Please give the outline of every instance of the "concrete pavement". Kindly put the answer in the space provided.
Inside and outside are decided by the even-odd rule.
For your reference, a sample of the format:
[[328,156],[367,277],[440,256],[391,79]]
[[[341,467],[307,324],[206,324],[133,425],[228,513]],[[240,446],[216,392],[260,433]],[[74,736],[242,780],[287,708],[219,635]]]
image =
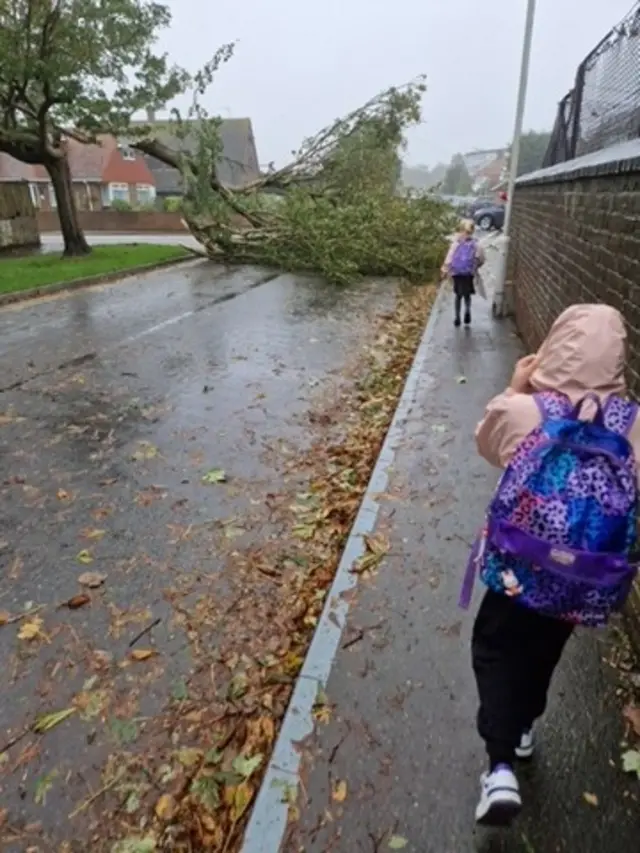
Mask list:
[[[475,731],[476,692],[470,664],[469,644],[473,614],[459,611],[457,601],[467,554],[498,475],[474,453],[472,431],[489,397],[504,387],[520,348],[509,324],[497,325],[490,320],[490,302],[475,301],[473,327],[459,330],[452,328],[452,297],[447,293],[438,303],[425,356],[404,417],[383,496],[368,496],[380,505],[374,531],[389,538],[389,553],[372,578],[360,581],[357,592],[331,596],[306,663],[247,834],[243,853],[377,853],[400,848],[410,853],[469,853],[480,850],[507,853],[629,853],[637,848],[640,835],[640,785],[620,770],[622,728],[613,671],[601,662],[612,636],[585,632],[572,639],[557,675],[548,714],[540,730],[540,749],[533,765],[520,773],[526,808],[508,833],[476,832],[473,821],[479,775],[485,765],[484,751]],[[334,661],[326,638],[338,631],[340,643]],[[353,602],[341,633],[344,602]],[[281,820],[283,809],[290,811],[288,826]],[[305,696],[315,705],[311,715]]]

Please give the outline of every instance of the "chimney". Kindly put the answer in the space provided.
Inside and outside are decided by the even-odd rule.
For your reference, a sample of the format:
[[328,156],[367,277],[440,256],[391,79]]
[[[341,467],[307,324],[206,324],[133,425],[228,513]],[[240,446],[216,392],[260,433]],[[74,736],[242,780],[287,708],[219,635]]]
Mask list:
[[147,122],[151,124],[155,123],[156,119],[155,114],[155,110],[152,108],[147,108],[146,112],[147,118]]

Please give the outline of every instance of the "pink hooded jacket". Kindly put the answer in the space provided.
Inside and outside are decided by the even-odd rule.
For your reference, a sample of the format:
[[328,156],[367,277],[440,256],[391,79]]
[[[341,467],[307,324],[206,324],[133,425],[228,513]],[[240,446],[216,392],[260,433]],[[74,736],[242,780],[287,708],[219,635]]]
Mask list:
[[[575,403],[589,391],[594,391],[603,401],[611,394],[624,395],[627,390],[624,375],[626,351],[626,332],[621,314],[610,306],[598,304],[583,304],[570,306],[558,318],[538,351],[539,365],[532,375],[530,383],[534,391],[551,390],[561,391]],[[488,403],[484,417],[477,427],[475,435],[479,453],[494,466],[505,468],[519,444],[540,422],[540,413],[532,396],[507,389]],[[637,418],[628,436],[640,464],[640,422]],[[584,406],[584,415],[587,419],[593,415],[593,404]]]

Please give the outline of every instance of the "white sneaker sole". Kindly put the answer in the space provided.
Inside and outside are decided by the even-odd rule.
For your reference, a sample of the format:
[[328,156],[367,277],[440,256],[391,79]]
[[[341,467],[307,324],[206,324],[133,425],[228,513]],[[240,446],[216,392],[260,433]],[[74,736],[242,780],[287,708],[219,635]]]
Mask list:
[[532,743],[532,745],[525,748],[519,747],[515,748],[515,753],[516,757],[520,760],[529,760],[534,756],[535,747]]
[[487,810],[481,814],[476,813],[476,823],[481,826],[502,828],[510,826],[522,809],[522,803],[520,797],[514,792],[513,796],[505,794],[490,803]]

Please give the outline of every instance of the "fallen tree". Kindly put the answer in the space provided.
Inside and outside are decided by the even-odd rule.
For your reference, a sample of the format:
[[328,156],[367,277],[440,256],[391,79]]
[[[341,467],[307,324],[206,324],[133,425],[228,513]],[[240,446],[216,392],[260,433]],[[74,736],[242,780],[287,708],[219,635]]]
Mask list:
[[218,120],[204,116],[196,103],[190,120],[176,122],[176,133],[190,144],[175,152],[156,139],[142,138],[133,144],[142,151],[182,171],[186,190],[183,208],[186,223],[212,259],[220,262],[265,265],[289,271],[310,271],[338,284],[346,284],[365,276],[395,276],[418,282],[429,279],[440,265],[446,238],[452,227],[450,207],[429,194],[400,195],[397,190],[406,131],[420,120],[424,81],[420,79],[398,88],[390,88],[304,142],[289,165],[273,170],[238,190],[222,186],[214,168],[222,153]]

